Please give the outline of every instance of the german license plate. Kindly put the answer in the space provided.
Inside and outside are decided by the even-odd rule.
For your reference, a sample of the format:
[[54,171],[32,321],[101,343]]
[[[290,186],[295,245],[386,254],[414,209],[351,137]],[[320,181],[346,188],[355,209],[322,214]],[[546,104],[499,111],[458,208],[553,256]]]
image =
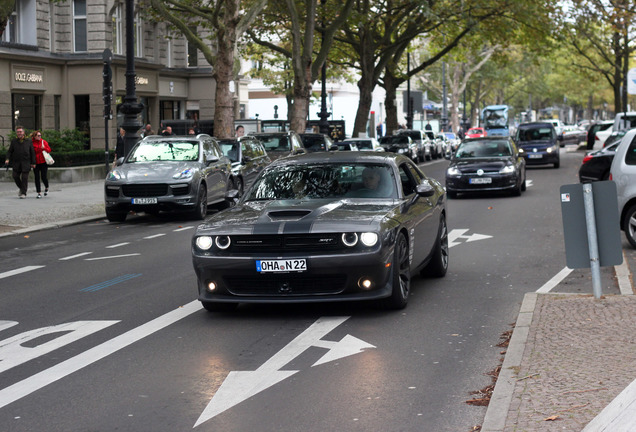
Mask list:
[[469,183],[472,184],[488,184],[492,183],[492,178],[488,177],[481,177],[477,178],[470,178]]
[[542,154],[530,154],[529,153],[528,158],[535,159],[539,159],[543,157]]
[[256,260],[256,266],[257,272],[263,273],[288,272],[302,272],[307,270],[306,259],[291,259],[289,260]]
[[156,204],[158,203],[157,198],[133,198],[132,200],[132,204],[142,204],[140,205],[149,204]]

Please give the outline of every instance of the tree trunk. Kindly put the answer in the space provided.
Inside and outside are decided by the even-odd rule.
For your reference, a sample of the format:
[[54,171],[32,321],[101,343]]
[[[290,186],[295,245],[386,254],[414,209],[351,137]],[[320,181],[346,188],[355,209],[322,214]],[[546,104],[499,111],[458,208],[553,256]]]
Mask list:
[[393,74],[387,69],[385,72],[384,80],[385,96],[385,106],[386,114],[385,127],[386,135],[390,135],[399,128],[396,100],[396,90],[398,85]]
[[234,51],[233,42],[219,38],[219,43],[217,55],[217,62],[214,68],[213,76],[216,82],[215,97],[214,128],[214,135],[220,139],[229,138],[234,135],[233,120],[234,116],[233,103],[233,98],[230,89],[230,83],[233,77],[233,73],[232,69],[234,61]]
[[301,76],[294,74],[293,101],[292,110],[289,117],[291,130],[301,133],[305,132],[308,115],[310,95],[311,95],[311,87],[310,66],[305,69],[305,74]]

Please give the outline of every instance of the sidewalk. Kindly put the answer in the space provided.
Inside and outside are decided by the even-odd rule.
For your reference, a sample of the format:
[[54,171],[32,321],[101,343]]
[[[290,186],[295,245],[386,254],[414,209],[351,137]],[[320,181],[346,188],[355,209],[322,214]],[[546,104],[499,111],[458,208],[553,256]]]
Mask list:
[[[631,248],[621,232],[625,261],[619,266],[602,268],[603,298],[597,300],[593,297],[590,269],[576,269],[545,294],[533,292],[526,294],[481,428],[481,432],[596,432],[600,431],[615,432],[636,431],[636,384],[630,386],[636,377],[636,298],[633,294],[632,274],[636,269],[636,250]],[[19,199],[16,185],[11,182],[0,182],[0,245],[3,236],[13,235],[105,218],[103,199],[103,180],[89,182],[52,184],[48,196],[38,199],[31,181],[26,199]]]
[[32,231],[68,225],[101,218],[105,218],[103,185],[104,180],[73,183],[57,183],[51,182],[48,196],[37,199],[34,183],[30,181],[26,199],[18,199],[18,189],[13,182],[0,182],[0,237],[9,235],[20,234]]

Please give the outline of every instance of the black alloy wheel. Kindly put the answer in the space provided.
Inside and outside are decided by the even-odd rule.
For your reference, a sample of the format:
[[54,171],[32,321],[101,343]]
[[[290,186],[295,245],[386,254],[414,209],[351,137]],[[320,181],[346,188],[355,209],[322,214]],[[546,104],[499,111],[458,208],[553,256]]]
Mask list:
[[445,215],[442,215],[440,220],[439,231],[434,251],[431,260],[427,265],[420,273],[422,276],[437,277],[444,277],[447,273],[449,262],[448,228],[446,222]]
[[633,248],[636,248],[636,205],[632,205],[627,212],[623,221],[623,230],[628,241]]
[[394,248],[394,255],[392,265],[392,295],[385,300],[385,307],[392,309],[402,309],[406,307],[410,290],[410,274],[409,247],[406,238],[403,233],[399,233]]
[[192,215],[195,220],[200,220],[204,219],[207,214],[207,209],[208,205],[207,200],[207,190],[205,184],[201,184],[199,187],[199,191],[197,197],[197,201],[193,210],[193,214]]

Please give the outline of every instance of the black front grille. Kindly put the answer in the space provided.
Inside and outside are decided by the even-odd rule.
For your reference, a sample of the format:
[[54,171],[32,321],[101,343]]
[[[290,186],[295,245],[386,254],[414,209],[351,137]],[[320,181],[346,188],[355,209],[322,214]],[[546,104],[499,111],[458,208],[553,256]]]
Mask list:
[[128,197],[155,197],[164,196],[168,195],[168,184],[130,184],[122,186],[122,190],[124,195]]
[[119,196],[119,188],[111,189],[113,188],[106,187],[105,192],[106,190],[106,196],[112,198],[118,198]]
[[250,251],[255,249],[272,251],[279,250],[316,250],[323,251],[340,249],[344,247],[340,239],[341,234],[333,233],[327,233],[325,234],[282,235],[232,236],[232,250],[237,252],[242,251]]
[[310,276],[293,274],[264,274],[251,277],[233,276],[224,277],[224,282],[227,289],[231,294],[239,296],[290,296],[331,295],[338,294],[344,291],[347,278],[346,275],[338,275],[320,276],[314,275]]

